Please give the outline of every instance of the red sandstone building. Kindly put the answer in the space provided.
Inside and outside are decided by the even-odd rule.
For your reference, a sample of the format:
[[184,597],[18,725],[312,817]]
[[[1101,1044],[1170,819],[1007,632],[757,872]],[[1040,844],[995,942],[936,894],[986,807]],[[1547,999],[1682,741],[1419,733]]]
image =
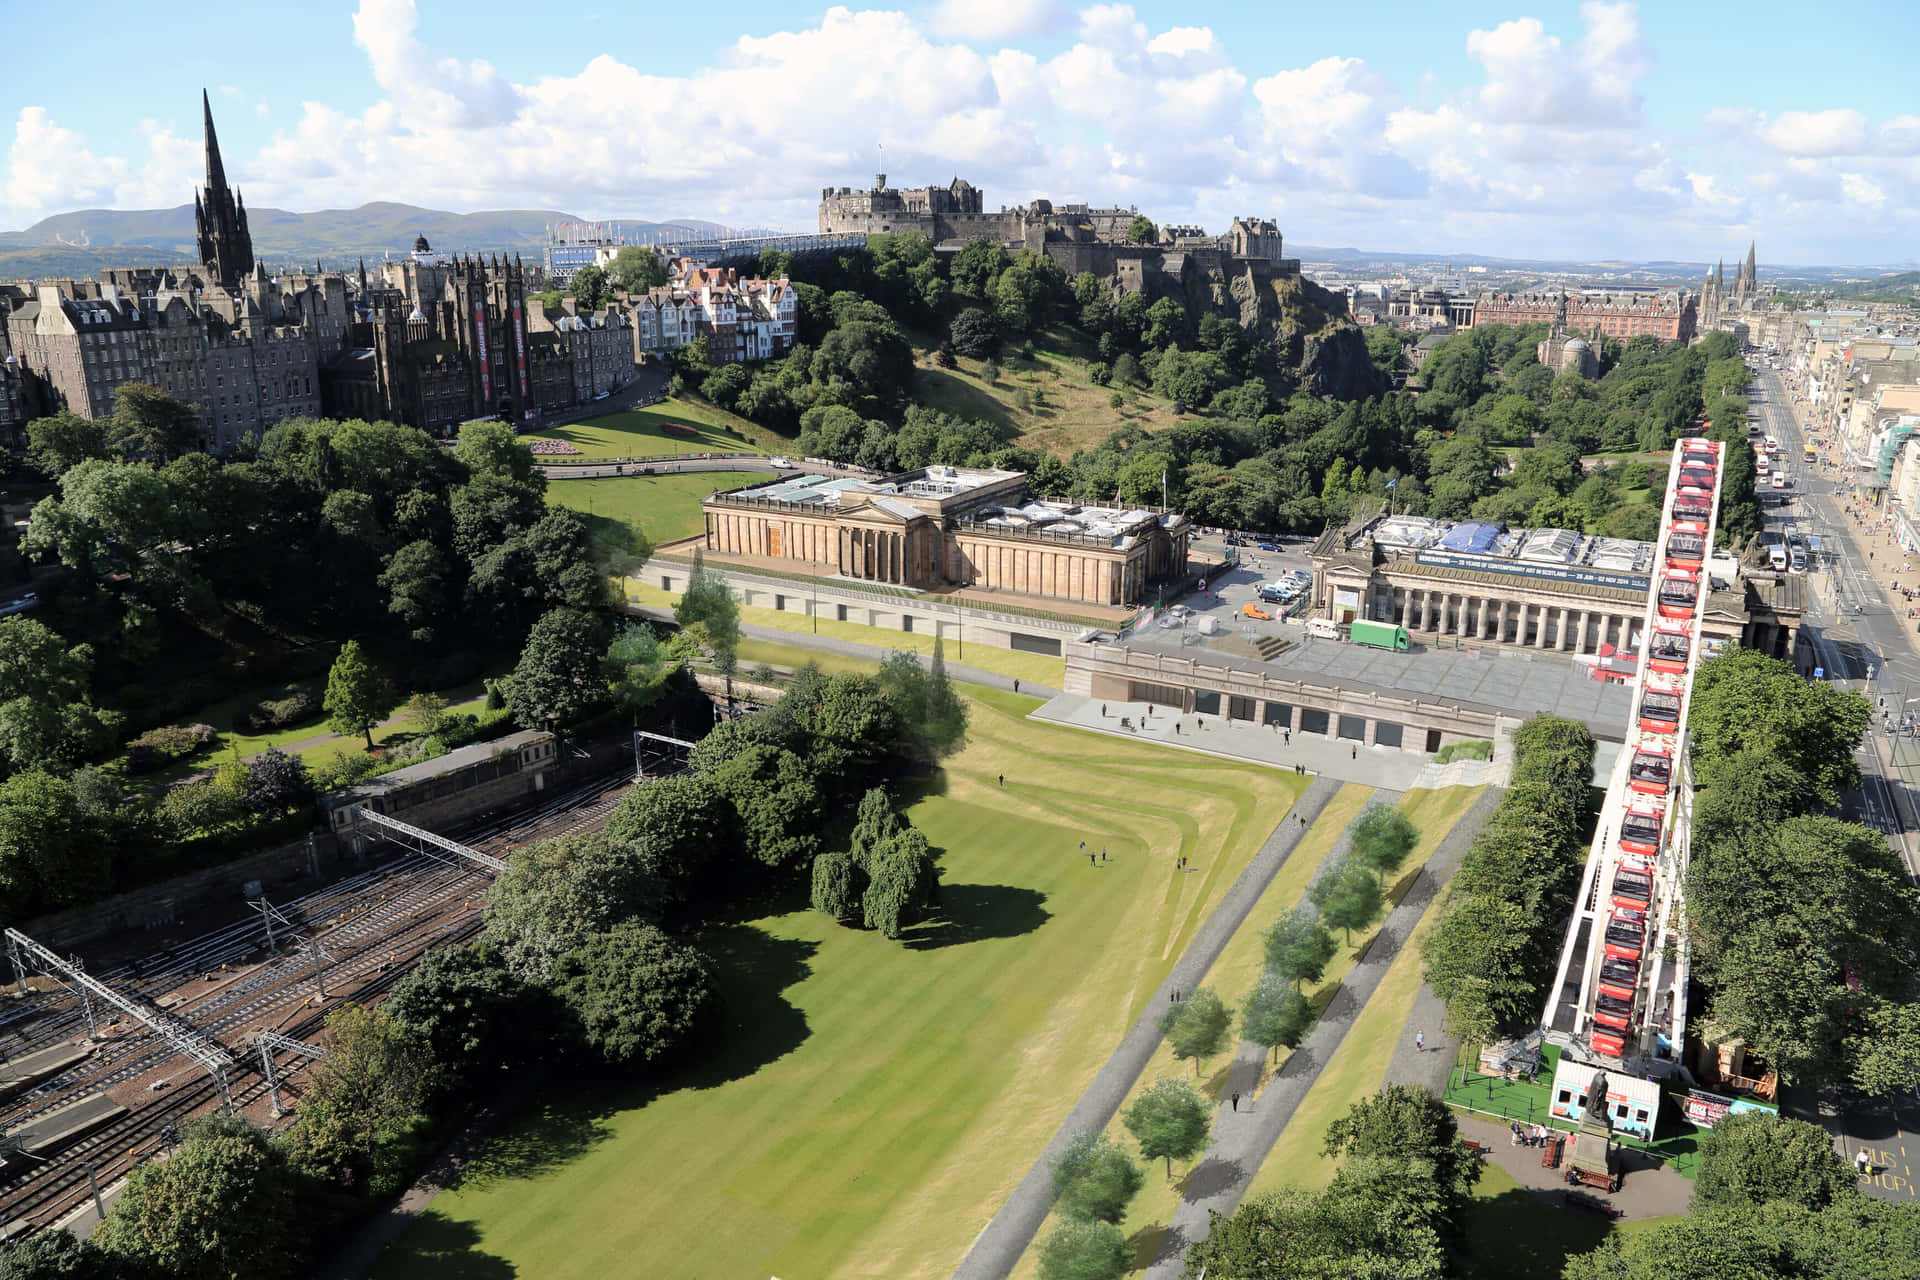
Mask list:
[[1620,289],[1570,292],[1547,290],[1515,294],[1489,294],[1478,297],[1472,325],[1501,324],[1514,326],[1533,323],[1550,324],[1562,318],[1561,307],[1565,306],[1564,321],[1568,332],[1577,335],[1597,334],[1625,341],[1647,334],[1662,342],[1693,340],[1696,324],[1696,300],[1683,290],[1644,290]]

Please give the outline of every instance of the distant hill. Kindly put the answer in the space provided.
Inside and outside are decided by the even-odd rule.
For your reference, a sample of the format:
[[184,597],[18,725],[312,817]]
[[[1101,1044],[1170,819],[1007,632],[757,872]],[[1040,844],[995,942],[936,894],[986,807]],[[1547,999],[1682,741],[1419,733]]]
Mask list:
[[[460,214],[389,202],[373,202],[354,209],[297,213],[265,206],[247,210],[257,255],[271,267],[319,263],[331,269],[344,268],[363,256],[369,259],[411,251],[415,238],[423,234],[436,249],[463,252],[515,252],[536,257],[545,244],[548,224],[580,219],[561,211],[513,210]],[[50,216],[23,231],[0,232],[0,278],[42,275],[89,275],[105,266],[186,263],[198,261],[191,204],[163,210],[83,210]],[[724,230],[719,224],[696,219],[676,219],[665,223],[623,222],[623,229],[682,228],[697,235]]]

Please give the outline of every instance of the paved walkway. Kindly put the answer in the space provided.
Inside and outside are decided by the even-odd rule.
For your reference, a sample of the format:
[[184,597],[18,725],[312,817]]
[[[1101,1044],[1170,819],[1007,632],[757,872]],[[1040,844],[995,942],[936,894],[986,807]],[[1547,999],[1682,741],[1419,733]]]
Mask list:
[[[1064,693],[1031,714],[1035,719],[1283,769],[1303,764],[1310,773],[1398,791],[1412,787],[1430,760],[1425,754],[1295,731],[1288,735],[1266,726],[1191,713],[1177,716],[1158,704],[1149,716],[1147,703],[1103,701]],[[1135,729],[1120,726],[1124,717]]]
[[[1389,915],[1373,943],[1345,979],[1310,1034],[1248,1107],[1216,1111],[1213,1144],[1187,1180],[1188,1196],[1175,1211],[1156,1258],[1147,1273],[1149,1280],[1178,1280],[1189,1246],[1206,1237],[1210,1211],[1231,1214],[1282,1132],[1359,1015],[1441,885],[1451,877],[1472,840],[1498,803],[1500,792],[1489,789],[1441,841],[1402,900]],[[1450,1061],[1445,1054],[1434,1053],[1433,1058]]]
[[1173,991],[1197,988],[1228,941],[1341,783],[1333,778],[1316,777],[1196,933],[1191,943],[1027,1174],[975,1240],[954,1274],[956,1280],[997,1280],[1010,1274],[1045,1219],[1052,1203],[1051,1166],[1076,1133],[1104,1130],[1145,1068],[1161,1040],[1159,1021]]
[[1608,1193],[1582,1188],[1570,1189],[1564,1180],[1565,1159],[1559,1169],[1543,1168],[1540,1148],[1513,1145],[1508,1125],[1472,1115],[1458,1118],[1460,1135],[1487,1148],[1486,1158],[1514,1177],[1520,1184],[1545,1202],[1563,1206],[1613,1210],[1623,1220],[1641,1220],[1687,1213],[1694,1184],[1645,1153],[1629,1148],[1618,1153],[1624,1175],[1620,1191]]
[[[883,647],[805,632],[793,632],[743,622],[740,628],[742,635],[753,639],[812,649],[875,662],[884,661],[894,650]],[[948,659],[946,666],[950,678],[993,688],[1019,692],[1041,698],[1058,697],[1061,691],[1024,678],[1019,679]],[[664,607],[629,604],[626,613],[673,624],[673,610]]]

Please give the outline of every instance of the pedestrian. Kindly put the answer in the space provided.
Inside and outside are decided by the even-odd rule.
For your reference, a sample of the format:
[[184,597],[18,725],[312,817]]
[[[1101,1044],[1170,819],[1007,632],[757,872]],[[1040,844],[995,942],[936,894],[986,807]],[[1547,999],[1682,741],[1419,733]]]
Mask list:
[[1100,854],[1100,860],[1104,865],[1108,860],[1108,856],[1106,848],[1102,847]]
[[1013,691],[1018,693],[1020,689],[1020,681],[1017,677],[1013,682]]
[[1174,727],[1177,735],[1181,734],[1181,723],[1176,720]]
[[1509,1122],[1511,1145],[1517,1147],[1521,1145],[1521,1128],[1518,1122]]
[[999,786],[1004,789],[1004,774],[1000,774],[998,777]]
[[1290,734],[1290,728],[1284,731],[1284,745],[1290,745],[1291,732]]
[[1101,704],[1101,713],[1103,718],[1108,718],[1107,704]]
[[1416,1052],[1424,1052],[1424,1030],[1418,1030],[1415,1039]]
[[1857,1150],[1854,1162],[1857,1174],[1863,1177],[1870,1176],[1872,1169],[1871,1159],[1868,1152],[1865,1148]]
[[1351,747],[1351,759],[1357,760],[1357,746]]
[[1238,1103],[1240,1096],[1239,1092],[1234,1092],[1231,1096],[1231,1102],[1232,1110],[1237,1113]]
[[1147,715],[1150,717],[1154,712],[1154,704],[1149,704]]
[[1095,856],[1091,851],[1088,854],[1090,865],[1098,866]]

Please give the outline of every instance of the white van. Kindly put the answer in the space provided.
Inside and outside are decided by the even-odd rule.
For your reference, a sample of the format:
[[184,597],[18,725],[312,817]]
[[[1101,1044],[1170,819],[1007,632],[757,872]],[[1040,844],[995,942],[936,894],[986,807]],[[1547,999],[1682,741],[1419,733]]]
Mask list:
[[1783,543],[1775,543],[1767,548],[1769,568],[1775,571],[1784,571],[1788,569],[1790,563],[1787,549]]
[[1342,632],[1340,625],[1332,620],[1323,618],[1315,618],[1308,621],[1305,625],[1307,634],[1312,637],[1324,639],[1340,639]]
[[1772,472],[1770,482],[1772,488],[1778,490],[1787,488],[1789,483],[1787,471],[1777,469]]

